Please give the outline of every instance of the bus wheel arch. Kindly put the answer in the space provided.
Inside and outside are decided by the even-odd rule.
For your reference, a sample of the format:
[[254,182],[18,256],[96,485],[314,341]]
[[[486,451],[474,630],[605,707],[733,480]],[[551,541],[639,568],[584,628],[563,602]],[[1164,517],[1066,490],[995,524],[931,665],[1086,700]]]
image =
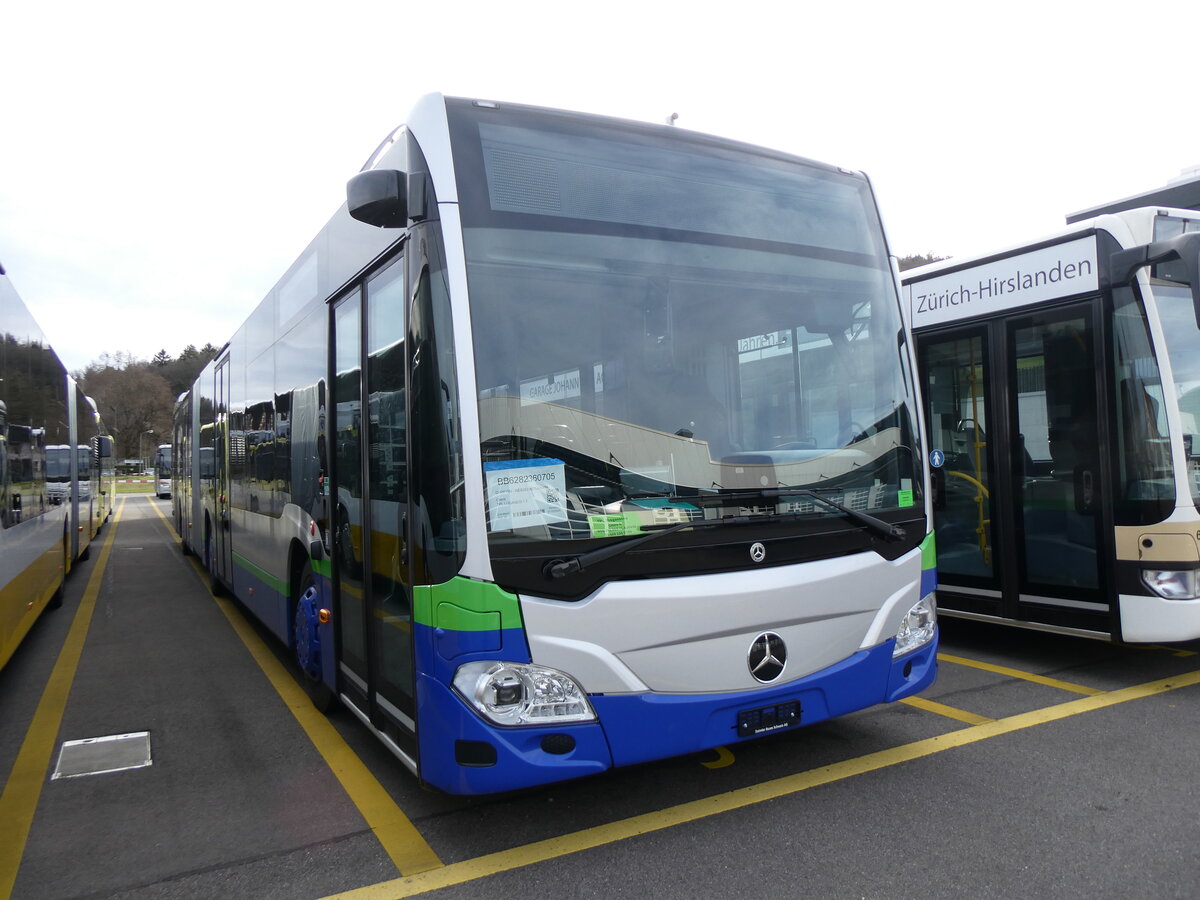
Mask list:
[[320,594],[311,562],[303,549],[296,545],[292,549],[291,576],[291,613],[290,630],[291,642],[301,684],[314,706],[323,713],[329,709],[334,698],[333,691],[322,681],[322,653],[331,649],[322,647],[318,615]]

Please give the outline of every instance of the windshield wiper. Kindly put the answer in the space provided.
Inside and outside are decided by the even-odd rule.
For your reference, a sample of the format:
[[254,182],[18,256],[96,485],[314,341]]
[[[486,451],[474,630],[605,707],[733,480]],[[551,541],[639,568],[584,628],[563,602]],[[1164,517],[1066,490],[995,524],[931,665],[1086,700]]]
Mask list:
[[721,526],[755,524],[796,518],[804,514],[794,513],[784,514],[730,516],[712,519],[700,519],[676,523],[668,526],[644,526],[646,533],[628,539],[615,542],[585,553],[565,559],[556,558],[547,562],[543,568],[546,577],[559,578],[582,571],[588,566],[625,553],[641,545],[673,533],[690,528],[701,528]]
[[[547,561],[542,572],[549,578],[561,578],[583,571],[586,567],[623,554],[653,540],[685,529],[756,524],[801,518],[808,514],[800,512],[789,512],[761,515],[739,515],[708,519],[700,519],[676,523],[668,526],[645,526],[647,533],[613,543],[573,557]],[[845,507],[808,489],[765,489],[760,491],[733,492],[717,496],[678,498],[671,499],[711,506],[718,505],[717,500],[770,499],[777,496],[807,496],[830,507],[890,540],[899,540],[906,536],[904,529],[863,513]]]
[[566,559],[556,559],[548,561],[542,569],[547,577],[560,578],[582,571],[588,566],[622,554],[635,547],[666,535],[691,527],[700,526],[708,522],[719,522],[719,519],[680,522],[668,527],[625,540],[612,543],[588,552]]
[[731,501],[758,499],[777,500],[788,497],[807,497],[836,511],[858,524],[889,540],[901,540],[907,536],[903,528],[862,512],[847,507],[822,495],[818,489],[781,487],[729,492],[717,494],[702,494],[698,497],[687,498],[681,497],[670,499],[682,501],[686,500],[701,506],[715,506],[726,505]]

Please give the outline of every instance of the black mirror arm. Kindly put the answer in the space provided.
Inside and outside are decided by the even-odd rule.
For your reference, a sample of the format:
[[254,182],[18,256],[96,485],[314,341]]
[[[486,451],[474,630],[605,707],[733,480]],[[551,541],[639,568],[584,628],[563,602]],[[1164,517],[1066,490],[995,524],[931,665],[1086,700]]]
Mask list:
[[1200,327],[1200,232],[1187,232],[1172,238],[1113,253],[1110,259],[1110,270],[1113,286],[1131,284],[1137,271],[1144,267],[1167,261],[1179,260],[1183,264],[1191,291],[1197,326]]

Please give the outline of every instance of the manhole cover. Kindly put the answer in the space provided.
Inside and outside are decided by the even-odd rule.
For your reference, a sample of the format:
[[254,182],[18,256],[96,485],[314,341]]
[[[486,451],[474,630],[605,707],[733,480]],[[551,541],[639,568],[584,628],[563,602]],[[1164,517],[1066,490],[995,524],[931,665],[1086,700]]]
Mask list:
[[150,766],[152,762],[150,747],[149,732],[138,732],[64,742],[60,750],[58,761],[51,780],[109,773]]

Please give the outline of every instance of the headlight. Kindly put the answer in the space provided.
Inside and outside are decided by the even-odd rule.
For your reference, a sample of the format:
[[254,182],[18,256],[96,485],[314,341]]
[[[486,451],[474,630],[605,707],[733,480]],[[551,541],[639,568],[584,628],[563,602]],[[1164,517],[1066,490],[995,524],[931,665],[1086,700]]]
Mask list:
[[453,680],[454,687],[471,706],[494,723],[508,726],[554,724],[595,720],[596,716],[582,688],[569,676],[559,671],[541,666],[497,661],[480,661],[465,664],[458,669]]
[[1173,600],[1195,599],[1200,597],[1200,587],[1196,570],[1171,571],[1167,570],[1143,570],[1142,579],[1145,585],[1157,595],[1166,599]]
[[936,631],[936,608],[935,595],[931,593],[924,597],[908,611],[901,624],[896,636],[893,658],[902,656],[922,646],[932,639]]

